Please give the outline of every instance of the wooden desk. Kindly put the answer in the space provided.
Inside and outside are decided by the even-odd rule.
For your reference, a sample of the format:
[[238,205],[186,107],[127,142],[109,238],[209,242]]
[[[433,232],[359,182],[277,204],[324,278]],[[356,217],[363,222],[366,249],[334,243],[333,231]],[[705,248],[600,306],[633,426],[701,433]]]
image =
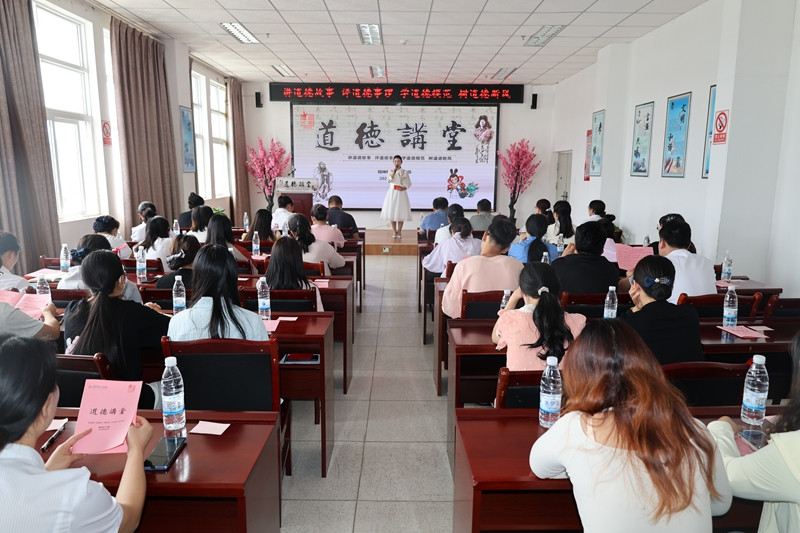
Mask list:
[[[422,296],[421,289],[424,289],[425,282],[422,264],[423,259],[433,250],[433,244],[428,242],[418,242],[417,281],[418,307],[418,313],[423,311]],[[425,318],[425,314],[423,313],[423,318]]]
[[434,333],[436,348],[434,352],[435,380],[436,388],[438,397],[442,395],[442,364],[444,364],[446,369],[448,364],[447,357],[447,342],[446,325],[447,321],[441,307],[442,296],[447,284],[447,280],[437,277],[434,281]]
[[[358,262],[359,257],[357,252],[340,252],[340,254],[345,260],[345,265],[342,267],[334,269],[330,269],[331,276],[348,276],[352,278],[354,283],[363,285],[363,278],[361,274]],[[359,305],[359,312],[361,311],[360,304]]]
[[365,258],[364,239],[350,238],[345,240],[345,245],[340,249],[340,253],[356,253],[356,261],[355,265],[358,275],[357,279],[354,278],[358,285],[356,289],[359,295],[358,312],[362,312],[363,296],[365,288]]
[[[232,424],[222,436],[204,435],[187,433],[187,445],[167,472],[146,472],[147,496],[138,532],[188,531],[197,532],[233,531],[238,532],[280,532],[280,472],[277,412],[231,412],[187,411],[187,428],[191,429],[198,420],[218,421]],[[75,463],[76,467],[85,466],[91,471],[91,479],[102,483],[114,495],[117,490],[126,458],[124,454],[90,455]],[[161,411],[140,410],[139,414],[149,420],[153,426],[153,435],[147,449],[148,454],[164,434]],[[56,442],[61,443],[73,434],[78,409],[58,409],[56,418],[68,417],[72,420]],[[39,440],[37,447],[53,433],[48,431]],[[45,461],[50,454],[44,454]]]
[[[772,295],[778,295],[783,292],[783,288],[772,285],[768,285],[759,281],[749,279],[739,279],[733,278],[733,285],[738,295],[742,295],[751,296],[757,292],[762,292],[762,299],[760,303],[758,313],[762,314],[767,302]],[[717,286],[717,292],[723,294],[727,292],[727,287],[723,287]]]
[[[545,430],[538,425],[538,411],[527,409],[458,409],[454,477],[453,532],[544,530],[582,531],[582,527],[569,479],[538,479],[530,470],[529,457],[532,444]],[[731,510],[726,514],[713,520],[715,530],[757,530],[763,503],[735,498]],[[693,415],[706,421],[715,419],[725,414],[738,417],[740,407],[692,408]]]

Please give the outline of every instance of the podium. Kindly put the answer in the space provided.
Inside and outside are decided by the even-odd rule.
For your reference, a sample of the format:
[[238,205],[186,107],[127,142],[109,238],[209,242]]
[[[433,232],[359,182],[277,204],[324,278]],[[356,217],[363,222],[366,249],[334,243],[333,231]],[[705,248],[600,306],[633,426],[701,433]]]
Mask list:
[[311,210],[313,203],[313,196],[309,193],[282,193],[292,198],[294,206],[294,213],[303,213],[311,221]]

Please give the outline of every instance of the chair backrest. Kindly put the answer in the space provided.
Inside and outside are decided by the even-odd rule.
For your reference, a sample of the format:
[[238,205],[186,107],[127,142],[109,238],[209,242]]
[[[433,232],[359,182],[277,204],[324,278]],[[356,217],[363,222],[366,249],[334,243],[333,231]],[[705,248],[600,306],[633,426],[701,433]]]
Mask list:
[[[692,305],[696,310],[700,318],[714,318],[723,316],[723,303],[725,294],[712,294],[689,297],[683,292],[678,298],[677,305]],[[738,303],[738,317],[755,317],[757,313],[762,297],[762,293],[757,292],[751,296],[741,295],[737,295]]]
[[325,276],[325,265],[324,261],[316,262],[305,262],[304,260],[303,265],[307,276]]
[[[41,268],[45,268],[55,270],[60,270],[60,258],[56,257],[47,257],[43,255],[39,256]],[[70,266],[75,266],[74,261],[70,260]]]
[[[172,293],[172,289],[167,289],[143,286],[139,289],[142,299],[142,303],[154,302],[159,305],[162,309],[167,310],[173,309]],[[192,299],[192,289],[188,286],[186,289],[186,299],[187,303]]]
[[[165,273],[161,258],[146,259],[146,269],[149,274],[163,274]],[[136,272],[136,258],[134,257],[125,259],[121,259],[124,268],[126,272]]]
[[662,366],[662,370],[669,381],[673,383],[684,395],[689,406],[702,406],[737,405],[741,404],[745,376],[749,367],[748,363],[734,364],[702,361],[676,363]]
[[432,230],[428,229],[426,233],[426,237],[428,242],[433,243],[435,240],[435,236],[436,230]]
[[[310,289],[282,290],[270,290],[270,305],[271,311],[280,312],[317,312],[317,303],[316,290],[312,288]],[[254,312],[258,310],[257,298],[257,289],[250,287],[239,287],[241,306]]]
[[[462,300],[461,319],[470,319],[497,318],[501,301],[504,295],[504,291],[500,290],[481,292],[469,292],[465,290],[462,293]],[[524,301],[520,298],[517,307],[524,305]]]
[[780,298],[778,294],[774,294],[769,299],[764,310],[764,318],[772,316],[779,317],[800,317],[800,298]]
[[[606,293],[575,293],[561,292],[561,303],[562,307],[566,312],[582,314],[588,318],[602,318],[604,314],[604,308]],[[618,301],[617,316],[621,316],[634,305],[629,295],[625,293],[617,293]]]
[[51,300],[57,308],[66,308],[70,302],[80,300],[89,297],[90,294],[88,290],[82,289],[51,289]]
[[252,252],[252,240],[244,241],[238,238],[234,238],[234,244],[235,244],[242,247],[246,249],[247,251]]
[[485,230],[473,230],[472,233],[473,238],[482,239],[485,232]]
[[237,272],[240,274],[251,274],[251,264],[249,260],[240,260],[236,259],[237,267]]
[[444,277],[448,279],[452,276],[456,263],[450,262],[452,261],[447,261],[446,266],[444,273]]
[[279,411],[280,405],[277,338],[273,336],[269,343],[232,339],[207,339],[183,342],[173,342],[166,336],[161,338],[164,357],[175,356],[184,382],[185,409],[247,411]]
[[506,367],[502,367],[498,374],[498,382],[495,400],[495,408],[539,408],[539,399],[540,385],[543,371],[511,371]]
[[100,352],[93,356],[83,355],[73,355],[57,354],[57,382],[60,390],[59,407],[79,407],[82,397],[86,379],[114,379],[114,373],[106,356]]

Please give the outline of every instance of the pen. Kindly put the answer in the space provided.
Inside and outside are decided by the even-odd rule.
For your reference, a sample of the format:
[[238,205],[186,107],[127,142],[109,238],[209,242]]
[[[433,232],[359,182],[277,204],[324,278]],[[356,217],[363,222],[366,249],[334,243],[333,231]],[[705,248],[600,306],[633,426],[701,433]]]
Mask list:
[[42,453],[46,452],[49,448],[56,440],[61,433],[62,433],[66,426],[66,424],[62,424],[62,426],[49,438],[47,440],[41,447],[40,449]]

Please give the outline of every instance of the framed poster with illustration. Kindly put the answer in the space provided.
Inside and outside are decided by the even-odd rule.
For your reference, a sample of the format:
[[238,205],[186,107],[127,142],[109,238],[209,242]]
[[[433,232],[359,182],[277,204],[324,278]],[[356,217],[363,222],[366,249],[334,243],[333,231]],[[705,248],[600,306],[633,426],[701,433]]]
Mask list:
[[651,102],[635,106],[633,131],[631,169],[630,176],[648,176],[651,144],[652,126],[654,107],[654,102]]
[[709,92],[709,99],[706,129],[706,138],[704,148],[703,165],[701,177],[707,179],[709,174],[710,164],[710,149],[712,141],[714,122],[716,92],[716,85],[711,85]]
[[196,172],[195,141],[194,134],[192,110],[188,107],[180,106],[181,126],[181,137],[183,160],[183,173],[192,173]]
[[602,171],[602,159],[603,137],[605,130],[605,119],[604,121],[605,110],[596,111],[592,116],[592,126],[591,151],[589,176],[600,176]]
[[688,127],[691,102],[691,92],[689,92],[668,98],[664,140],[664,146],[661,173],[662,177],[685,177],[685,160],[687,148]]

